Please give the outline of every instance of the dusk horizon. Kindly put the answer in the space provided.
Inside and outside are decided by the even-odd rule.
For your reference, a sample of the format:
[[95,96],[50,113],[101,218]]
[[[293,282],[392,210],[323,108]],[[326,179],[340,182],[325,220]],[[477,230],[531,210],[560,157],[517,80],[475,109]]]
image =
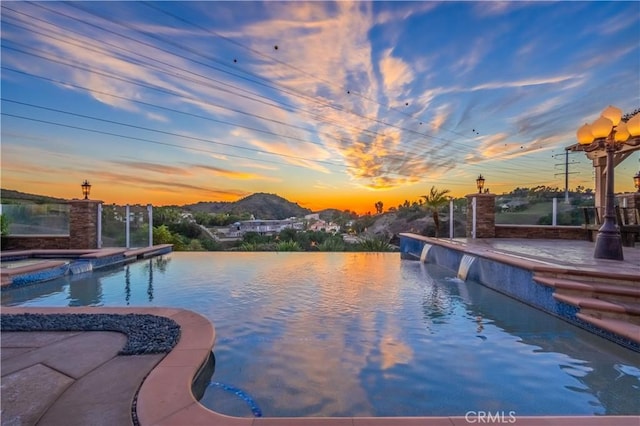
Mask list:
[[[204,201],[235,201],[258,192],[275,194],[313,211],[331,208],[367,213],[380,200],[386,208],[418,199],[434,186],[459,198],[476,191],[475,178],[482,173],[491,192],[499,195],[518,187],[565,187],[565,148],[576,143],[576,129],[596,119],[604,108],[613,104],[627,114],[637,110],[640,90],[640,3],[634,2],[178,2],[133,2],[2,2],[2,188],[69,199],[81,197],[80,184],[86,179],[92,183],[91,198],[118,204],[184,205]],[[569,154],[569,188],[594,188],[592,163],[582,152]],[[636,151],[615,169],[616,192],[634,192],[633,177],[640,168],[640,152]]]

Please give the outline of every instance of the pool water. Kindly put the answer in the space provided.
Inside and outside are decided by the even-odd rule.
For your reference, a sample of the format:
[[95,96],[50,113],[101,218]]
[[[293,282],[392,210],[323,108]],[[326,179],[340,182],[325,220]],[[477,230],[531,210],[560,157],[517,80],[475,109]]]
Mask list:
[[513,412],[518,416],[542,415],[640,414],[640,355],[473,282],[456,279],[456,271],[400,259],[398,253],[209,253],[176,253],[131,264],[2,292],[2,305],[39,306],[170,306],[191,309],[209,318],[216,328],[217,339],[214,349],[216,364],[211,384],[200,402],[215,411],[234,416],[435,416],[465,415],[468,411]]

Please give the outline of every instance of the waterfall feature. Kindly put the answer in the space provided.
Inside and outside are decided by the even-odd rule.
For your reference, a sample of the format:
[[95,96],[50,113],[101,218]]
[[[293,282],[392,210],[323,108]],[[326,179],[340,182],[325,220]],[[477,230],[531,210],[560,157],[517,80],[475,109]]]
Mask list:
[[461,260],[458,271],[457,277],[462,280],[465,281],[467,277],[470,268],[476,258],[473,256],[466,254],[464,254]]
[[420,262],[425,263],[426,263],[427,259],[427,255],[432,246],[431,244],[425,244],[422,250],[420,258]]
[[89,261],[75,261],[70,264],[70,271],[73,275],[83,273],[87,272],[91,272],[93,270],[93,266],[91,262]]

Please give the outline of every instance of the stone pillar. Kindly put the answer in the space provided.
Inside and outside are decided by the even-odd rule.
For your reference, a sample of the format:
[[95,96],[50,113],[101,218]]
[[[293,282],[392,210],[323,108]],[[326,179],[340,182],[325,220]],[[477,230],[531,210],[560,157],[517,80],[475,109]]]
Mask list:
[[637,224],[636,222],[635,213],[633,209],[640,209],[640,192],[630,192],[626,193],[616,194],[616,204],[621,207],[626,205],[627,209],[622,211],[626,213],[626,223],[631,224]]
[[475,196],[476,198],[476,238],[495,238],[495,202],[496,194],[485,193],[481,194],[470,194],[465,196],[467,199],[467,215],[466,238],[472,238],[473,226],[473,212],[472,201]]
[[628,192],[626,193],[616,194],[617,201],[617,205],[621,206],[621,207],[625,204],[624,200],[626,200],[626,207],[631,208],[640,208],[640,192]]
[[69,217],[70,236],[69,249],[94,249],[98,248],[97,222],[98,206],[103,201],[95,200],[79,200],[75,199],[67,202],[70,204],[70,219]]

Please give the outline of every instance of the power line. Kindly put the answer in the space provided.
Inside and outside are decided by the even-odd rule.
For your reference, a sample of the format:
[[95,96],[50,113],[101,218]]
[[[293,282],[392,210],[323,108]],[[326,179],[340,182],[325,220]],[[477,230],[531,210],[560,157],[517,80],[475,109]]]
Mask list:
[[[282,122],[277,123],[279,124],[286,125],[288,126],[292,126],[288,123]],[[233,110],[235,112],[239,113],[243,113],[247,113],[243,111]],[[91,72],[95,72],[95,70],[88,69],[85,71]],[[302,128],[302,130],[309,131],[310,133],[311,129]],[[132,81],[129,81],[130,84],[140,84]],[[140,41],[132,38],[131,39],[137,41],[135,42],[141,43]],[[114,78],[113,75],[104,75],[113,78]],[[155,48],[159,48],[157,46],[151,45],[149,45]],[[175,52],[171,52],[164,50],[167,52],[173,54],[175,54]],[[199,98],[197,101],[202,102]],[[416,133],[420,134],[420,135],[424,135],[419,133],[414,131]],[[408,159],[413,161],[413,158]],[[314,143],[310,141],[306,142],[312,143]],[[85,21],[81,21],[85,23],[87,22]],[[50,60],[47,58],[42,58],[45,59]],[[274,87],[272,86],[268,86],[272,88]],[[45,8],[45,9],[50,10],[50,9]],[[368,118],[366,117],[362,116],[364,117],[362,118]],[[398,127],[400,129],[404,129],[399,127]],[[366,130],[364,129],[359,129],[362,130]],[[407,130],[409,129],[405,129],[403,130]],[[121,34],[117,34],[120,35],[121,37]],[[208,59],[212,60],[211,58]],[[219,104],[218,107],[220,107]],[[425,135],[425,136],[429,136],[427,135]],[[188,59],[191,60],[193,59]],[[451,142],[453,141],[448,141]]]
[[[173,55],[181,57],[208,67],[270,88],[279,90],[285,93],[304,98],[312,102],[319,103],[323,106],[327,106],[338,111],[351,113],[361,118],[374,121],[380,124],[408,132],[420,136],[444,141],[449,144],[458,145],[468,149],[468,146],[447,139],[412,130],[359,114],[353,111],[348,111],[343,108],[332,103],[327,103],[321,102],[316,98],[265,79],[257,75],[243,70],[238,70],[257,79],[270,83],[268,84],[241,76],[235,73],[197,61],[191,58],[178,54],[174,51],[170,51],[149,43],[138,40],[87,22],[38,5],[38,6],[50,11],[87,24],[100,29],[137,42]],[[173,46],[179,49],[188,51],[196,55],[230,68],[226,63],[208,55],[206,55],[191,48],[163,38],[148,32],[141,31],[130,25],[119,22],[115,22],[115,24],[159,41]],[[75,3],[68,5],[107,21],[112,22],[109,18],[97,12],[89,10]],[[370,130],[357,128],[361,131],[370,132]],[[413,140],[412,144],[424,144]],[[432,147],[424,147],[428,150],[432,150]],[[274,59],[267,55],[263,56]],[[251,52],[254,49],[248,48]],[[418,155],[425,155],[422,152]],[[237,45],[243,45],[238,42]]]

